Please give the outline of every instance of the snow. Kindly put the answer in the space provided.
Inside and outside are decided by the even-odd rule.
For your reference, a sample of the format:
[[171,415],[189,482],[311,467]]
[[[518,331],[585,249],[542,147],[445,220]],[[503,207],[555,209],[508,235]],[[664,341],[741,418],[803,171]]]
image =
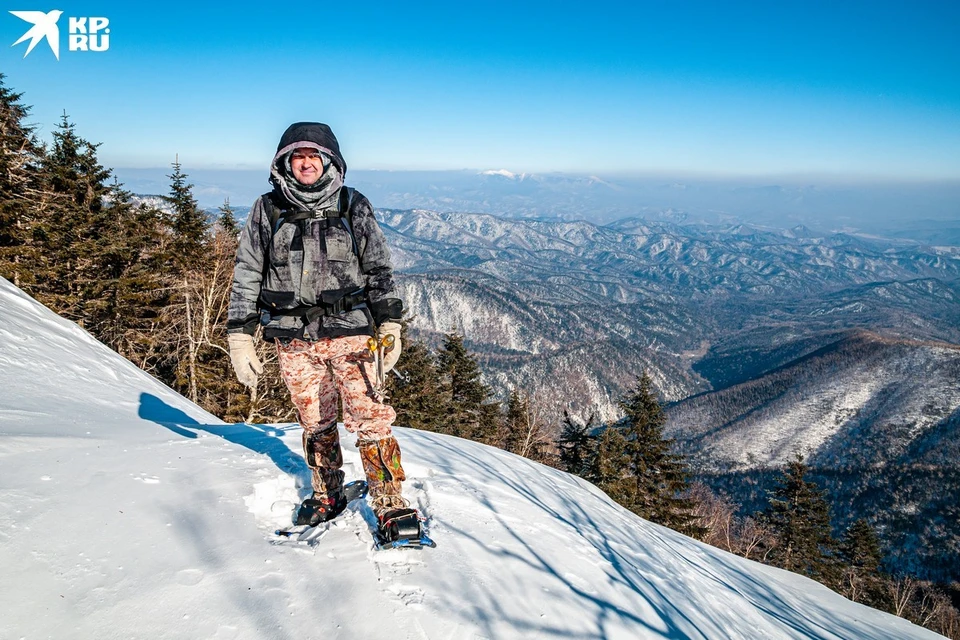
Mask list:
[[488,170],[481,172],[481,175],[496,175],[504,177],[509,179],[513,179],[517,177],[517,174],[504,169],[500,169],[498,170]]
[[[932,638],[938,636],[894,617],[851,603],[810,580],[730,555],[633,516],[582,480],[504,452],[456,438],[397,428],[408,472],[405,495],[425,512],[437,549],[376,551],[371,542],[369,508],[358,500],[339,519],[297,540],[277,539],[272,530],[287,525],[308,481],[297,425],[225,425],[104,347],[77,326],[54,315],[0,279],[0,603],[0,638],[374,638],[695,638]],[[360,478],[359,454],[344,432],[346,476]]]

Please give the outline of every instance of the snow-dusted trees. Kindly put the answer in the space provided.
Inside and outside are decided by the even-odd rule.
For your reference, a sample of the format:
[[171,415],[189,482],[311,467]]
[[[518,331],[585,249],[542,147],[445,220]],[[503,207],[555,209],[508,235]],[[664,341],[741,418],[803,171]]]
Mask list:
[[491,389],[482,382],[480,369],[474,356],[467,351],[462,336],[451,333],[446,335],[437,357],[437,368],[440,378],[440,386],[439,391],[446,409],[443,432],[490,444],[496,444],[500,408],[499,403],[491,401]]
[[837,543],[832,534],[830,508],[823,491],[814,483],[805,478],[808,468],[801,454],[797,454],[785,469],[779,485],[771,494],[765,517],[778,541],[770,553],[772,563],[785,569],[807,575],[827,584],[835,584],[837,575],[837,564],[835,558]]
[[26,122],[30,108],[21,102],[22,95],[11,90],[4,84],[4,75],[0,73],[0,275],[23,288],[33,283],[33,259],[36,253],[34,238],[34,229],[47,197],[40,185],[40,173],[38,165],[44,151],[34,137],[34,127]]
[[628,469],[630,480],[630,504],[626,506],[642,517],[692,535],[700,530],[692,513],[693,503],[684,495],[689,486],[687,466],[683,457],[673,451],[675,442],[662,434],[666,418],[653,388],[651,378],[644,372],[636,381],[634,387],[619,404],[626,416],[622,428],[627,444],[625,453],[629,460]]

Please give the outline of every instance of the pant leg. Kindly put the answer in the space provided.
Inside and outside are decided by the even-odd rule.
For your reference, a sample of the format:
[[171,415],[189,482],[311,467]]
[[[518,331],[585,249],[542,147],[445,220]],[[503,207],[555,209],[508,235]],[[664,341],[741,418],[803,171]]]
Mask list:
[[392,436],[392,425],[397,416],[393,408],[378,398],[374,392],[376,373],[374,357],[368,349],[366,336],[347,336],[330,340],[329,361],[332,375],[343,402],[343,417],[345,428],[362,439],[381,439]]
[[338,392],[330,368],[317,344],[294,340],[285,346],[278,342],[278,359],[282,376],[290,392],[292,400],[297,409],[300,424],[303,429],[303,446],[305,459],[312,472],[312,486],[315,494],[328,496],[342,491],[344,475],[341,469],[343,461],[336,422],[338,402]]
[[366,345],[367,336],[335,338],[336,352],[331,352],[331,370],[343,401],[344,424],[348,431],[358,436],[358,445],[371,496],[375,498],[381,495],[401,495],[401,483],[405,478],[399,446],[392,434],[392,424],[396,417],[395,411],[374,394],[375,360]]

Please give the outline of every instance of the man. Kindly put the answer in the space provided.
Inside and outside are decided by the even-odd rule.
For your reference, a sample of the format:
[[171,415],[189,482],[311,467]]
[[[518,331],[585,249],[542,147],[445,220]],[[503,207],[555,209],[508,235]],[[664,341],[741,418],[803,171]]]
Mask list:
[[[401,351],[399,323],[403,308],[396,292],[389,250],[367,198],[342,184],[347,168],[332,130],[323,123],[302,122],[291,125],[282,135],[271,168],[272,190],[255,201],[239,240],[227,325],[231,359],[239,381],[253,389],[262,370],[252,339],[258,323],[263,325],[263,339],[276,343],[280,368],[302,425],[304,456],[312,472],[313,496],[301,506],[296,523],[314,525],[334,518],[347,507],[337,426],[338,404],[342,401],[344,426],[356,436],[372,502],[382,528],[397,517],[417,518],[401,496],[401,481],[405,479],[399,448],[390,426],[397,415],[381,396],[382,373],[392,369]],[[371,337],[378,339],[374,350],[368,343]]]

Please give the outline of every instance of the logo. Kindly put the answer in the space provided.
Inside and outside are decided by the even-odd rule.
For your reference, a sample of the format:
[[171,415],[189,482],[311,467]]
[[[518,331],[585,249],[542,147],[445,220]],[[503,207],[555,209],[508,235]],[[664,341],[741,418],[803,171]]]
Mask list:
[[[30,40],[23,58],[26,58],[41,40],[46,41],[58,61],[60,57],[60,35],[58,22],[63,13],[61,10],[53,10],[45,13],[40,11],[10,11],[11,14],[33,25],[29,30],[10,46],[15,46]],[[102,52],[109,49],[109,20],[104,17],[68,17],[68,50],[72,52]]]

